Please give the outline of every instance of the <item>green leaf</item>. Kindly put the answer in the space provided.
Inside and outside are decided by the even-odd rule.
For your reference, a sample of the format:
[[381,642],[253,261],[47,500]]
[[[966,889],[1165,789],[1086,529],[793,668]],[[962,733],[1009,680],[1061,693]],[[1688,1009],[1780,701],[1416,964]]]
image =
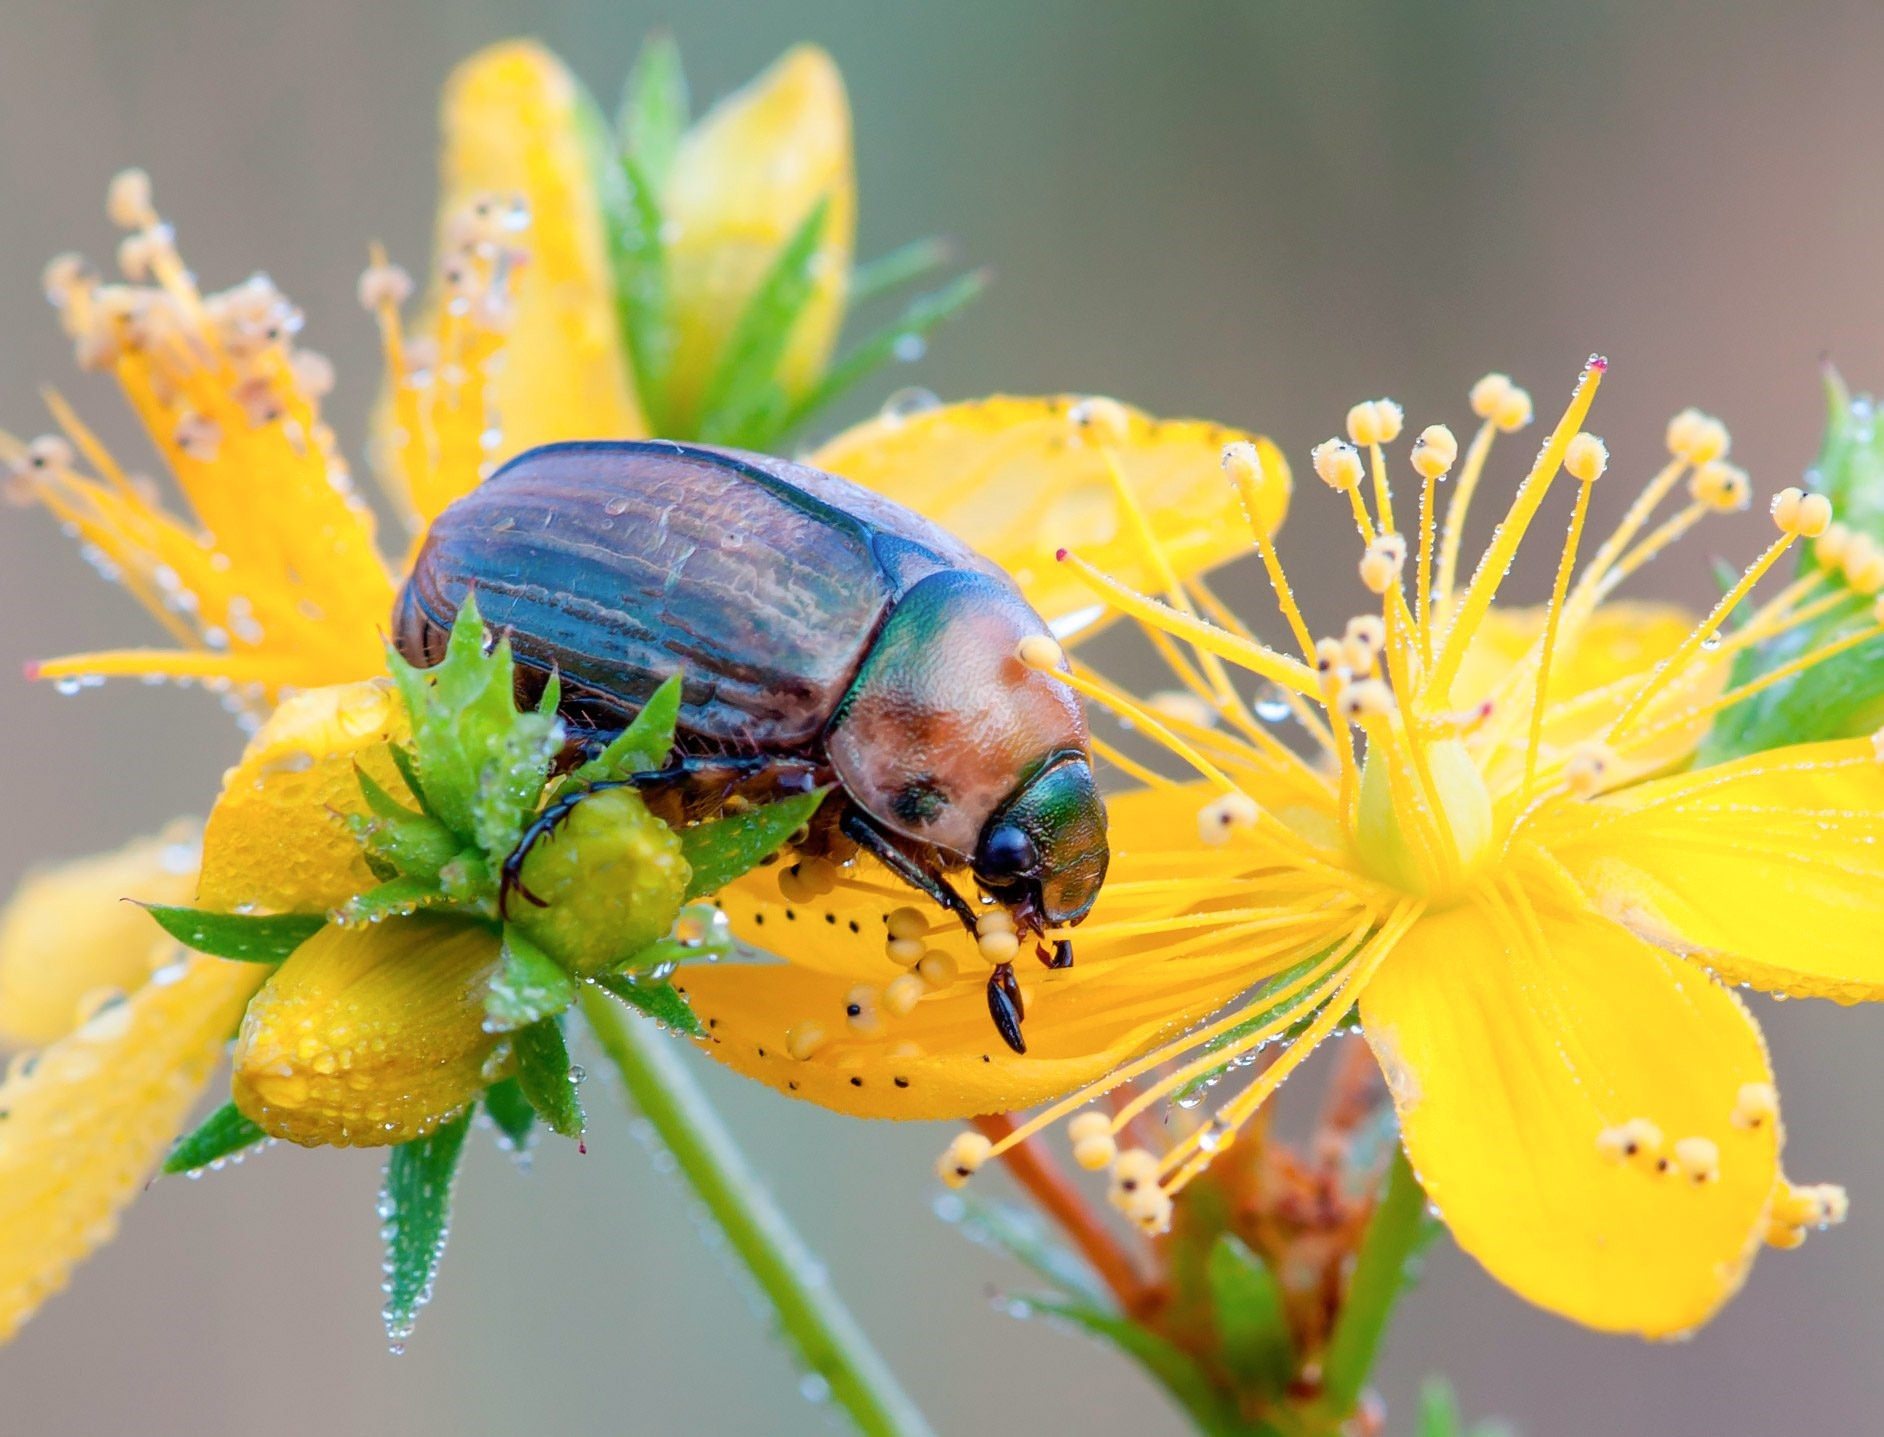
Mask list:
[[922,340],[943,323],[957,314],[986,289],[989,277],[985,270],[966,274],[938,291],[915,298],[896,321],[870,335],[833,363],[810,389],[794,403],[784,404],[736,438],[739,443],[761,447],[780,435],[789,433],[895,358],[901,346],[913,340]]
[[214,956],[246,962],[279,963],[328,923],[325,915],[258,915],[218,913],[184,907],[144,903],[145,910],[172,937],[189,949]]
[[854,309],[906,284],[927,276],[949,261],[952,246],[938,236],[910,242],[874,260],[854,265],[846,289],[848,305]]
[[424,811],[428,806],[418,775],[415,761],[409,745],[396,743],[388,746],[392,760],[408,790]]
[[429,1301],[448,1232],[453,1187],[470,1120],[468,1112],[440,1126],[432,1135],[394,1147],[388,1159],[382,1191],[383,1234],[387,1245],[388,1295],[383,1314],[389,1339],[397,1345],[412,1333],[419,1309]]
[[614,996],[673,1031],[689,1037],[701,1038],[706,1036],[706,1030],[686,999],[668,982],[663,980],[637,979],[631,974],[609,973],[596,976],[593,981]]
[[416,811],[401,803],[385,790],[357,761],[354,766],[356,780],[372,813],[383,819],[412,819],[420,816]]
[[521,1153],[528,1150],[534,1137],[535,1111],[515,1078],[506,1078],[486,1089],[483,1100],[487,1111],[498,1131],[502,1144],[514,1152]]
[[554,1131],[565,1137],[580,1138],[586,1124],[572,1074],[571,1063],[558,1018],[546,1018],[518,1031],[512,1042],[518,1066],[517,1082],[533,1108]]
[[811,819],[829,789],[823,788],[699,824],[680,832],[683,853],[693,871],[685,896],[688,901],[715,893],[777,851],[799,829]]
[[407,875],[393,878],[349,900],[337,911],[340,921],[349,926],[376,922],[386,918],[403,916],[446,902],[446,894],[436,880],[418,875]]
[[1452,1387],[1444,1378],[1433,1377],[1426,1380],[1421,1387],[1418,1423],[1418,1437],[1465,1437],[1465,1429]]
[[1245,1422],[1195,1359],[1168,1340],[1110,1310],[1081,1302],[1031,1295],[1020,1300],[1025,1308],[1069,1323],[1110,1344],[1135,1361],[1183,1407],[1199,1431],[1217,1437],[1268,1437],[1274,1430],[1265,1424]]
[[683,685],[681,674],[672,675],[654,691],[632,722],[595,757],[572,771],[565,783],[566,788],[587,787],[597,782],[619,780],[637,772],[656,770],[664,766],[674,745]]
[[576,980],[514,925],[505,926],[500,968],[492,977],[485,996],[485,1031],[510,1032],[563,1012],[576,1000]]
[[967,1192],[946,1194],[939,1208],[946,1220],[958,1220],[950,1214],[959,1213],[959,1231],[971,1241],[1010,1256],[1067,1296],[1103,1310],[1111,1301],[1106,1288],[1084,1259],[1056,1239],[1054,1228],[1034,1210]]
[[174,1174],[196,1171],[262,1141],[267,1135],[261,1128],[237,1110],[232,1102],[220,1108],[191,1132],[179,1140],[163,1164],[163,1173]]
[[679,46],[668,31],[658,30],[648,35],[627,81],[617,115],[616,132],[622,152],[635,161],[655,187],[664,186],[690,118],[690,99]]
[[1285,1390],[1295,1370],[1294,1344],[1281,1290],[1271,1269],[1233,1233],[1223,1231],[1211,1248],[1206,1267],[1222,1362],[1240,1387],[1270,1396]]
[[1439,1229],[1428,1211],[1426,1197],[1403,1152],[1397,1151],[1390,1165],[1380,1202],[1365,1233],[1323,1361],[1324,1398],[1337,1417],[1353,1411],[1366,1384],[1393,1307],[1414,1276],[1415,1259]]
[[724,442],[741,432],[751,414],[763,407],[769,387],[799,318],[816,285],[815,265],[829,210],[829,198],[819,199],[784,245],[733,327],[702,399],[699,439]]

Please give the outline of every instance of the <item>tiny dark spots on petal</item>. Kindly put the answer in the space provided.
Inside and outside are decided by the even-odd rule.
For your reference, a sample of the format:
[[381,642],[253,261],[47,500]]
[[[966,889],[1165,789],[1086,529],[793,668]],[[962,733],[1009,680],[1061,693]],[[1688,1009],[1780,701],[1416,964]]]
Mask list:
[[827,924],[834,926],[837,924],[837,916],[832,912],[826,911],[825,918]]
[[991,1055],[984,1053],[981,1060],[985,1063],[991,1063]]
[[796,921],[797,916],[795,910],[788,908],[785,911],[785,916],[788,921]]
[[794,1092],[798,1091],[799,1086],[796,1080],[788,1080],[788,1090]]
[[852,1076],[849,1081],[852,1087],[860,1088],[864,1086],[864,1081],[861,1076]]
[[765,918],[764,914],[762,912],[753,914],[753,919],[755,926],[763,925]]
[[718,1021],[716,1017],[710,1017],[707,1021],[707,1025],[709,1029],[716,1028]]
[[766,1057],[766,1049],[762,1046],[757,1047],[757,1053],[760,1058]]
[[852,919],[848,924],[849,930],[854,934],[859,934],[861,931],[860,925],[856,920]]
[[893,1078],[894,1085],[899,1088],[906,1089],[910,1086],[910,1082],[907,1078],[898,1076]]
[[854,1002],[846,1005],[846,1015],[853,1018],[861,1016],[862,1011],[862,1005]]

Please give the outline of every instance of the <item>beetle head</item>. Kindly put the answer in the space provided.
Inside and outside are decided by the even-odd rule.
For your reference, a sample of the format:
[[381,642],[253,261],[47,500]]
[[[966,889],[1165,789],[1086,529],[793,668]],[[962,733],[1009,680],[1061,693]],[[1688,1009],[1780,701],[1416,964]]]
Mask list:
[[980,835],[973,861],[975,877],[993,896],[1041,924],[1056,925],[1078,923],[1094,904],[1109,862],[1105,815],[1088,758],[1077,751],[1056,756],[1026,780],[988,820]]

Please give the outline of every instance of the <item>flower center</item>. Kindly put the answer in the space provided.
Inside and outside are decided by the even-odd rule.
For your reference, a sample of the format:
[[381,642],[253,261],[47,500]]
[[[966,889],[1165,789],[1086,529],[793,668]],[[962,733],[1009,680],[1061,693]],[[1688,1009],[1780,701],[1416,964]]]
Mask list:
[[1495,852],[1493,806],[1483,774],[1461,740],[1443,739],[1423,745],[1420,764],[1408,762],[1404,750],[1373,744],[1362,767],[1353,843],[1360,866],[1373,877],[1409,895],[1443,900],[1461,893]]

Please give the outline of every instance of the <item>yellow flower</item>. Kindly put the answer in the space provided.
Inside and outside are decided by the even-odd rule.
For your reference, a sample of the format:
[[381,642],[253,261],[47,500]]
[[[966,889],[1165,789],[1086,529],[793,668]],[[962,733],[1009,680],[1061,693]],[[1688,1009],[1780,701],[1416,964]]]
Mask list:
[[[1729,631],[1755,582],[1831,517],[1823,500],[1786,490],[1774,502],[1778,536],[1703,621],[1609,600],[1616,585],[1711,512],[1743,508],[1751,495],[1718,423],[1689,412],[1670,428],[1671,459],[1579,573],[1581,531],[1608,454],[1581,426],[1605,367],[1594,360],[1471,576],[1458,567],[1463,525],[1496,435],[1529,422],[1529,398],[1496,375],[1473,391],[1482,425],[1462,460],[1450,432],[1429,428],[1412,448],[1418,509],[1395,512],[1384,450],[1403,423],[1388,401],[1358,406],[1314,466],[1352,514],[1362,582],[1379,604],[1318,642],[1301,616],[1266,528],[1253,531],[1295,651],[1260,643],[1152,530],[1121,534],[1131,559],[1089,542],[1064,557],[1106,612],[1138,620],[1186,692],[1141,703],[1079,664],[1066,681],[1199,775],[1178,783],[1135,756],[1116,758],[1142,785],[1111,802],[1114,866],[1069,968],[1025,977],[1028,1053],[1009,1054],[988,1025],[972,947],[941,915],[899,919],[886,957],[886,914],[901,896],[861,879],[791,903],[756,874],[721,897],[736,932],[789,962],[690,969],[681,978],[721,1061],[795,1095],[859,1115],[930,1117],[1016,1109],[1070,1092],[998,1144],[967,1134],[942,1161],[951,1181],[1124,1081],[1148,1080],[1129,1102],[1086,1117],[1074,1136],[1103,1165],[1139,1113],[1264,1053],[1261,1074],[1156,1157],[1136,1152],[1131,1215],[1155,1229],[1175,1196],[1259,1111],[1269,1092],[1356,1008],[1398,1104],[1408,1153],[1461,1245],[1530,1300],[1597,1328],[1670,1336],[1700,1324],[1738,1287],[1761,1239],[1792,1246],[1820,1210],[1780,1176],[1777,1093],[1758,1028],[1717,974],[1792,994],[1863,1000],[1884,991],[1874,912],[1884,873],[1884,766],[1871,739],[1784,748],[1702,772],[1683,768],[1712,715],[1782,675],[1727,688],[1728,661],[1752,642],[1868,597],[1827,569],[1787,586]],[[1491,603],[1548,491],[1564,471],[1576,488],[1572,523],[1543,609],[1500,613]],[[906,446],[896,467],[909,495],[946,491],[956,515],[974,511],[978,471],[940,443],[934,468]],[[1271,469],[1260,450],[1233,444],[1222,455],[1230,484],[1251,492]],[[1100,433],[1126,488],[1157,469]],[[1320,753],[1306,761],[1277,737],[1274,719],[1293,714]],[[1876,622],[1800,661],[1809,665],[1879,632]],[[1655,510],[1686,479],[1689,501],[1651,528]],[[1443,530],[1435,513],[1440,480],[1457,466]],[[1043,541],[1007,565],[1031,583]],[[928,949],[911,978],[890,962]]]

